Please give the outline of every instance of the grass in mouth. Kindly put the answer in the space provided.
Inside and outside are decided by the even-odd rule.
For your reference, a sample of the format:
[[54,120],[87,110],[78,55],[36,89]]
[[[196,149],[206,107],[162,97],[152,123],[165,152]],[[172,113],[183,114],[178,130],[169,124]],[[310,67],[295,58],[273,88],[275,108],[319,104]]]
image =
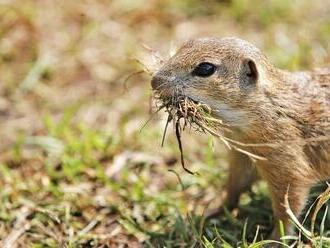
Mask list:
[[232,132],[229,125],[219,118],[215,118],[213,115],[213,111],[211,107],[205,103],[197,102],[186,96],[181,95],[171,98],[162,98],[160,93],[155,96],[156,101],[160,103],[156,110],[156,114],[163,108],[168,115],[163,133],[162,142],[163,146],[167,131],[168,125],[172,121],[180,152],[180,158],[183,169],[190,174],[196,175],[197,173],[190,170],[186,167],[184,159],[182,141],[181,143],[182,133],[187,127],[204,133],[208,133],[218,138],[226,145],[228,149],[234,149],[249,156],[253,160],[264,160],[265,158],[250,152],[245,149],[246,144],[237,141],[225,136],[225,133],[229,133]]
[[219,119],[212,117],[212,109],[206,104],[194,101],[188,97],[184,96],[178,96],[175,102],[173,99],[163,99],[160,97],[156,97],[157,100],[161,102],[160,106],[157,108],[157,112],[165,108],[165,110],[168,115],[163,134],[162,141],[162,145],[164,144],[165,138],[167,132],[168,124],[172,121],[174,129],[180,152],[180,156],[181,164],[184,170],[190,174],[196,175],[197,173],[190,170],[186,167],[183,153],[183,149],[181,140],[182,136],[182,131],[184,131],[187,127],[192,128],[197,131],[201,131],[205,133],[210,133],[220,138],[224,138],[224,130],[228,129],[224,123]]

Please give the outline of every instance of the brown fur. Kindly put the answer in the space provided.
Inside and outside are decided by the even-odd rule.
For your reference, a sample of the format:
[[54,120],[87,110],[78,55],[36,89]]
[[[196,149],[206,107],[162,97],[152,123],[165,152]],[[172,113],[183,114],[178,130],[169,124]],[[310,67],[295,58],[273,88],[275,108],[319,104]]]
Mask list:
[[[181,94],[187,96],[196,101],[206,103],[216,112],[216,116],[229,124],[233,132],[225,134],[231,138],[244,143],[266,143],[279,144],[275,146],[259,146],[243,147],[248,151],[266,158],[268,160],[259,160],[252,162],[247,156],[236,151],[230,151],[230,166],[229,179],[227,185],[227,204],[231,207],[236,207],[240,194],[249,188],[256,178],[255,168],[267,183],[271,196],[276,224],[272,234],[272,238],[279,239],[278,221],[283,220],[287,234],[292,233],[292,227],[283,207],[284,197],[287,191],[291,208],[295,214],[299,216],[305,204],[310,188],[317,183],[330,178],[330,68],[326,68],[307,72],[288,72],[275,68],[259,50],[248,42],[235,38],[201,38],[186,42],[173,57],[169,59],[155,75],[152,80],[152,87],[166,97]],[[214,75],[204,78],[191,75],[191,71],[202,62],[209,62],[217,65],[217,70]],[[256,68],[257,72],[256,84],[244,84],[242,79],[247,61],[252,61]]]

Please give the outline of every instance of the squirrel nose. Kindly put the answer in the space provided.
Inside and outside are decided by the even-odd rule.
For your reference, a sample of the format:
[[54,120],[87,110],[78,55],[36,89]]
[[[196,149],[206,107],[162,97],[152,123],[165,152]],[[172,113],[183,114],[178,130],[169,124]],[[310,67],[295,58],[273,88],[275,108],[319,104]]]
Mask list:
[[155,74],[152,79],[151,81],[151,85],[153,89],[154,90],[158,90],[164,82],[163,77],[158,74]]

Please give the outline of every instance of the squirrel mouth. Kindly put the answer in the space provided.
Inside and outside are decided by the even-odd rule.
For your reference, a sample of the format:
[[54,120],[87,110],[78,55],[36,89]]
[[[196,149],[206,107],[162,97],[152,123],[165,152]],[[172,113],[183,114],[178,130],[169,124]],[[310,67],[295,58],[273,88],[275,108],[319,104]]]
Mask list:
[[181,94],[179,95],[174,95],[170,96],[164,95],[159,96],[159,98],[166,107],[167,108],[177,108],[185,112],[189,110],[189,108],[192,108],[198,105],[201,105],[201,103],[187,96]]
[[164,108],[168,114],[168,118],[171,122],[172,119],[174,122],[179,121],[183,119],[183,123],[182,130],[188,125],[193,128],[197,130],[208,131],[206,127],[211,127],[218,130],[219,126],[222,130],[227,125],[223,123],[220,119],[214,117],[214,112],[210,106],[202,102],[192,98],[183,94],[176,94],[168,95],[160,94],[157,91],[155,98],[158,103],[157,112]]
[[[196,174],[196,172],[193,172],[186,168],[185,163],[181,139],[181,134],[188,124],[195,127],[195,129],[202,129],[203,131],[203,126],[202,122],[203,118],[201,113],[204,113],[204,110],[201,105],[197,102],[186,96],[182,95],[166,96],[162,95],[158,95],[157,100],[160,100],[161,104],[158,108],[157,112],[164,108],[168,115],[163,135],[162,142],[162,147],[164,142],[168,125],[172,121],[175,128],[175,132],[178,144],[180,150],[181,160],[181,164],[183,169],[190,174]],[[203,112],[200,111],[203,109]],[[183,122],[181,121],[183,118]]]
[[232,132],[232,125],[222,120],[218,115],[219,109],[213,109],[207,104],[180,93],[181,94],[160,94],[160,91],[155,90],[156,94],[156,99],[160,104],[158,105],[156,113],[163,109],[168,115],[162,139],[162,146],[163,146],[169,122],[172,122],[175,129],[175,133],[180,151],[181,159],[181,165],[185,171],[191,174],[196,174],[185,167],[181,139],[182,132],[184,131],[187,126],[191,129],[205,133],[207,133],[218,138],[230,149],[234,149],[254,159],[259,159],[264,160],[265,158],[254,154],[244,149],[244,143],[242,143],[226,137],[226,134]]
[[169,115],[172,120],[177,120],[184,119],[184,127],[188,124],[192,125],[200,123],[205,123],[205,118],[212,118],[212,108],[208,105],[191,97],[186,95],[184,91],[181,87],[171,87],[165,88],[160,89],[160,86],[158,89],[154,89],[155,97],[158,107],[157,106],[158,111],[164,108]]
[[195,174],[195,173],[186,168],[184,160],[181,139],[181,134],[187,126],[197,131],[201,131],[205,133],[209,133],[215,136],[222,138],[224,131],[228,129],[228,126],[223,123],[222,120],[212,117],[212,109],[207,105],[182,94],[174,95],[171,96],[167,95],[166,96],[157,94],[156,98],[160,103],[157,109],[157,112],[164,108],[168,115],[163,135],[162,142],[162,146],[165,139],[167,127],[170,122],[173,122],[173,126],[175,127],[175,132],[179,147],[181,156],[181,165],[185,171],[191,174]]

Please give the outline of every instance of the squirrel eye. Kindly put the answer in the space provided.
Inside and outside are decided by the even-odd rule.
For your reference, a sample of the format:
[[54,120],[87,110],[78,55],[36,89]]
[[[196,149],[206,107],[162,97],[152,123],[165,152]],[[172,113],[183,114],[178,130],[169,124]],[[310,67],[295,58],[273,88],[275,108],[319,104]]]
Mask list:
[[200,63],[192,72],[192,75],[195,76],[204,77],[208,77],[212,75],[216,70],[216,66],[212,64],[207,62],[202,62],[204,63]]

